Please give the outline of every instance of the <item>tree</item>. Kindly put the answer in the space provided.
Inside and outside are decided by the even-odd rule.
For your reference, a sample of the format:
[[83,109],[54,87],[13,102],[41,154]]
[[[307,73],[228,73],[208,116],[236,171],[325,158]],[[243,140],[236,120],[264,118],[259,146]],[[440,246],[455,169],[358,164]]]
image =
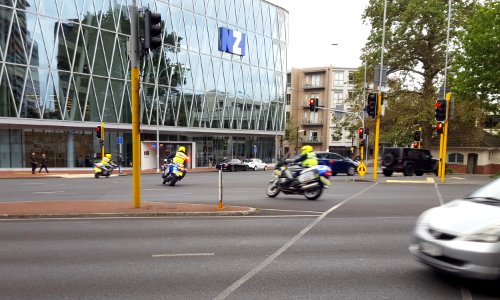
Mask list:
[[455,86],[453,90],[458,95],[461,100],[473,100],[478,99],[482,107],[488,111],[496,114],[500,114],[500,33],[500,2],[490,0],[478,7],[476,14],[468,21],[464,31],[459,37],[462,47],[456,51],[457,60],[454,69],[456,72],[456,77],[454,81]]
[[[385,100],[388,104],[382,125],[382,140],[398,145],[410,143],[411,133],[418,127],[422,127],[424,144],[428,143],[433,131],[434,119],[434,105],[437,95],[437,88],[445,66],[447,27],[448,0],[394,0],[387,3],[386,33],[385,40],[384,65],[388,65],[388,74],[393,74],[394,78],[389,83],[389,89],[385,96]],[[372,29],[370,35],[363,51],[362,59],[367,62],[369,70],[373,70],[374,66],[380,63],[384,1],[371,0],[363,15],[364,20],[371,24]],[[476,0],[461,0],[452,2],[453,13],[450,28],[450,44],[456,44],[459,29],[463,27],[464,21],[473,13]],[[449,56],[449,64],[454,59]]]

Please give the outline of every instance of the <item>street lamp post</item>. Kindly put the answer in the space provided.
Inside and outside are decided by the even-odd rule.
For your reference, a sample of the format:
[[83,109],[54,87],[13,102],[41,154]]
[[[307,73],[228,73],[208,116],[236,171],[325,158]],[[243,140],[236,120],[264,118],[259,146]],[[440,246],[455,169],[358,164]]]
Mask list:
[[301,129],[303,130],[299,130],[299,127],[297,127],[296,134],[296,141],[295,154],[298,155],[298,151],[299,137],[299,132],[305,132],[305,130]]

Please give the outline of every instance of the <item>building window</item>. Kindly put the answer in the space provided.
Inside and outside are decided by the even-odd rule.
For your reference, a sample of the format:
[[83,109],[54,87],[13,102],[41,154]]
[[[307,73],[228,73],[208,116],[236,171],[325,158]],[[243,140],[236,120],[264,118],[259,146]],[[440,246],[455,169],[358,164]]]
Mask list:
[[287,76],[287,86],[290,87],[291,85],[291,73],[288,73]]
[[354,85],[354,72],[349,72],[348,77],[348,84],[350,85]]
[[344,84],[344,72],[341,72],[337,71],[335,72],[334,73],[334,86],[343,86]]
[[291,94],[287,94],[286,97],[286,105],[290,105],[291,103]]
[[322,85],[321,82],[321,75],[319,74],[309,74],[311,75],[306,75],[306,86],[313,87],[317,87]]
[[451,163],[458,163],[463,164],[464,160],[464,155],[460,153],[452,153],[448,155],[448,162]]
[[331,106],[334,107],[337,105],[343,104],[344,102],[343,92],[341,91],[333,91],[332,95],[332,99]]

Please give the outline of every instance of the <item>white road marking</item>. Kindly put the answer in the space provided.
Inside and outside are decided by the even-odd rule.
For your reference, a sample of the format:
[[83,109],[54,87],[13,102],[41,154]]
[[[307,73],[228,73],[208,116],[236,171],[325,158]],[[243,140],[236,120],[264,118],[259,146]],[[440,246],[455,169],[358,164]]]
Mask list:
[[386,180],[387,183],[413,183],[426,184],[430,184],[435,183],[435,180],[433,178],[429,177],[427,177],[427,179],[425,181],[421,180]]
[[434,183],[435,188],[438,198],[439,202],[441,206],[444,205],[444,201],[442,196],[439,190],[438,185],[437,183]]
[[35,194],[48,194],[61,193],[65,193],[65,191],[48,191],[46,192],[32,192]]
[[212,253],[181,253],[179,254],[162,254],[152,255],[152,257],[180,257],[197,256],[213,256],[216,254]]
[[251,270],[242,277],[227,288],[214,298],[214,300],[222,300],[228,297],[242,285],[253,277],[274,261],[278,257],[294,244],[308,232],[320,222],[329,214],[344,204],[362,194],[377,185],[379,184],[374,182],[374,184],[364,189],[352,196],[348,198],[336,205],[332,207],[319,216],[311,223],[286,243],[279,249],[258,265],[258,266]]

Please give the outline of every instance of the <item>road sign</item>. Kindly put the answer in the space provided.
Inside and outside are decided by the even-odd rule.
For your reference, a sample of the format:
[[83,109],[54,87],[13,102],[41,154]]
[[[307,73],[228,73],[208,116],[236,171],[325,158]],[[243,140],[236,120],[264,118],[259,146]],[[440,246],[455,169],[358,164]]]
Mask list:
[[358,165],[357,170],[357,171],[362,178],[365,174],[367,170],[366,165],[365,166],[364,162],[362,162]]
[[123,141],[122,137],[118,136],[120,137],[117,137],[117,144],[121,145],[123,142]]

